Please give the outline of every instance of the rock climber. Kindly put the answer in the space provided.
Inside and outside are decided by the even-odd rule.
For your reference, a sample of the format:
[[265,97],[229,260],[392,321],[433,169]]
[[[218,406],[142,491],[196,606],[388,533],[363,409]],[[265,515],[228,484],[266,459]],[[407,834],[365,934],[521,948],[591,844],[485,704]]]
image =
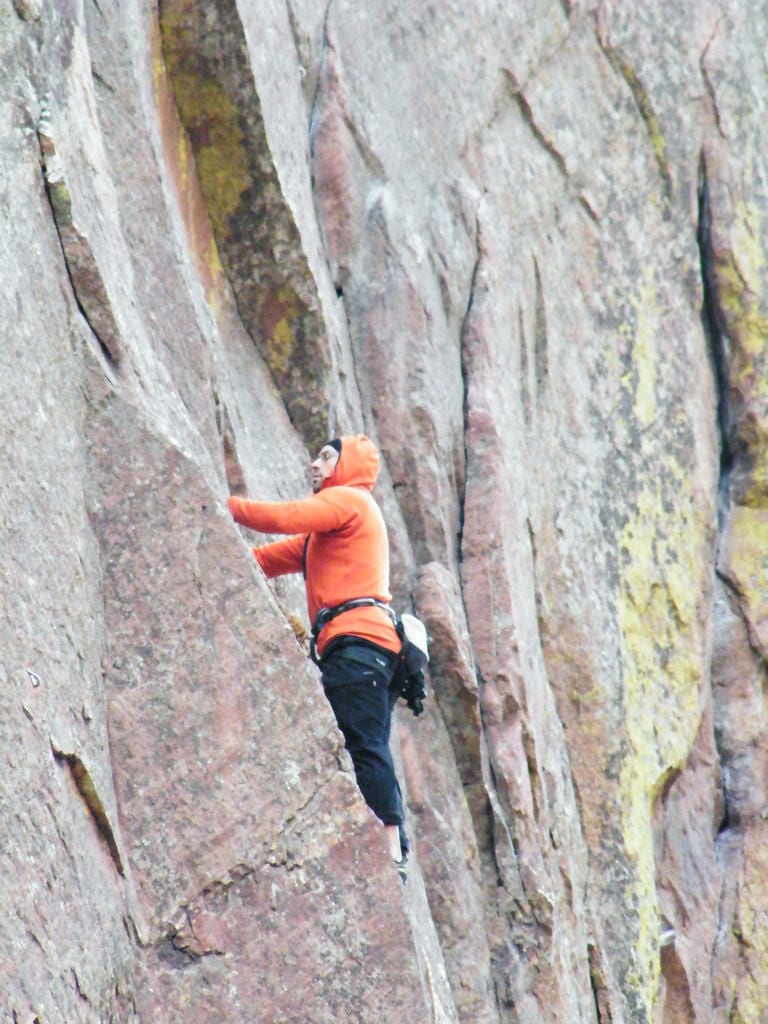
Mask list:
[[[298,501],[260,502],[232,496],[227,504],[236,522],[258,532],[291,535],[278,541],[252,548],[256,560],[268,578],[303,571],[310,619],[315,626],[317,656],[323,687],[352,759],[358,786],[368,806],[384,825],[389,853],[402,875],[409,851],[401,794],[389,746],[392,711],[398,695],[389,685],[395,672],[401,643],[389,608],[389,547],[385,522],[371,492],[379,471],[379,454],[374,444],[364,435],[337,437],[324,444],[311,466],[312,496]],[[323,627],[317,632],[318,614]]]

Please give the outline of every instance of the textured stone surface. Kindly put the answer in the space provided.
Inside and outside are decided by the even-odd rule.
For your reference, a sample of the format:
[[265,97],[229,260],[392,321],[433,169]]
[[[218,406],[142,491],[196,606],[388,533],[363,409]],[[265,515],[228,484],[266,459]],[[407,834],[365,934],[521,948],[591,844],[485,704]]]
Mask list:
[[[156,0],[7,0],[0,8],[2,418],[0,422],[0,623],[3,990],[0,1017],[23,1022],[330,1021],[611,1024],[757,1024],[765,1019],[768,720],[765,663],[768,646],[768,272],[767,13],[746,1],[618,4],[588,0],[468,4],[293,0]],[[301,580],[265,581],[224,509],[229,492],[279,499],[307,493],[307,449],[338,430],[366,430],[383,449],[379,497],[391,530],[393,593],[423,616],[434,642],[429,705],[422,719],[399,711],[393,744],[405,787],[414,854],[406,891],[390,868],[378,826],[362,803],[301,637],[306,625]]]

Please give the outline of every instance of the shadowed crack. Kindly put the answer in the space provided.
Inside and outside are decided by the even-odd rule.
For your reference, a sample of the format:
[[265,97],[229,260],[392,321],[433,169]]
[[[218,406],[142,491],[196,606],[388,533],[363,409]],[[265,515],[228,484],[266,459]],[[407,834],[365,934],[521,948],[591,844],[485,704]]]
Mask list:
[[247,490],[243,469],[238,455],[235,435],[227,409],[216,392],[214,398],[217,427],[222,441],[225,471],[226,478],[230,495],[237,496],[246,496]]
[[716,127],[721,138],[726,139],[727,136],[723,128],[718,104],[716,91],[710,77],[707,65],[707,54],[717,34],[723,18],[721,17],[717,21],[711,36],[703,50],[699,62],[699,68],[705,88],[711,104]]
[[568,178],[569,174],[565,159],[551,140],[546,137],[536,122],[530,104],[522,91],[517,91],[514,96],[524,119],[539,143],[552,158],[563,176]]
[[301,838],[293,835],[292,828],[303,819],[305,810],[312,804],[324,799],[323,792],[332,783],[330,778],[310,795],[303,805],[297,807],[275,835],[270,846],[263,849],[263,859],[249,863],[238,863],[228,870],[224,877],[211,881],[175,909],[167,919],[168,924],[163,934],[151,944],[160,959],[170,967],[183,970],[193,967],[205,958],[225,956],[228,951],[230,925],[228,919],[231,898],[242,898],[249,885],[259,886],[257,874],[266,869],[288,873],[302,869],[305,864],[304,857],[296,855],[296,849],[301,847]]
[[113,830],[109,821],[107,813],[99,796],[92,778],[84,764],[77,754],[64,753],[51,744],[51,749],[56,760],[68,768],[77,790],[84,802],[96,826],[98,833],[105,844],[116,869],[121,876],[125,878],[125,870]]
[[181,930],[172,932],[163,937],[155,946],[159,959],[168,965],[182,970],[195,965],[205,958],[212,956],[216,957],[225,955],[225,950],[195,948],[192,933],[192,923],[190,919],[188,926]]
[[251,65],[245,30],[236,0],[220,0],[215,4],[196,4],[188,0],[161,0],[158,7],[163,56],[180,120],[190,142],[201,191],[216,241],[216,248],[231,288],[244,326],[269,367],[291,419],[311,450],[328,436],[329,389],[332,360],[317,286],[306,256],[298,224],[283,187],[267,133],[264,112]]
[[[530,104],[521,89],[516,87],[511,77],[507,73],[512,96],[516,103],[525,122],[536,140],[554,162],[559,172],[570,188],[573,188],[573,177],[568,168],[565,158],[552,140],[548,138],[537,123]],[[578,202],[593,222],[599,224],[601,219],[584,194],[574,189]]]
[[19,18],[25,21],[30,22],[38,21],[42,16],[42,0],[13,0],[14,7]]
[[[510,982],[512,963],[533,963],[551,938],[551,909],[538,891],[527,891],[519,870],[520,855],[517,841],[510,823],[513,818],[493,758],[488,750],[485,715],[480,697],[485,685],[473,651],[472,659],[478,690],[479,734],[478,775],[467,775],[460,752],[456,750],[456,762],[468,788],[475,788],[481,781],[483,799],[473,798],[469,808],[480,849],[482,883],[490,901],[500,914],[507,915],[508,934],[495,936],[491,943],[491,976],[499,1009],[511,1008],[518,993],[515,982]],[[460,508],[459,561],[463,556],[465,514],[472,453],[469,440],[471,413],[469,394],[473,371],[473,314],[485,286],[482,280],[484,250],[478,225],[476,232],[476,256],[461,334],[461,365],[464,394],[465,482],[463,491],[458,495]],[[532,779],[538,775],[531,745],[525,750]],[[447,722],[449,735],[453,743],[455,730]],[[464,606],[465,619],[470,622]]]
[[81,987],[79,978],[74,968],[70,968],[76,993],[80,1000],[89,1004],[90,1006],[90,1000],[86,992]]
[[538,391],[543,392],[547,390],[549,374],[548,349],[548,334],[546,308],[539,265],[534,256],[533,260],[535,283],[535,326],[534,349],[535,380]]
[[38,128],[38,137],[42,159],[46,190],[62,250],[66,269],[77,307],[92,331],[109,366],[117,367],[121,357],[120,332],[114,317],[106,286],[95,255],[86,236],[80,231],[74,221],[71,197],[62,162],[57,152],[53,136],[49,111],[44,106]]
[[597,946],[590,944],[588,948],[588,955],[590,979],[595,1004],[596,1018],[599,1024],[611,1024],[612,1018],[609,1007],[607,985],[602,960],[602,955]]
[[706,161],[702,152],[699,166],[697,243],[698,243],[703,291],[702,324],[710,349],[714,372],[718,404],[718,421],[721,445],[720,466],[720,480],[721,492],[727,488],[727,480],[733,464],[734,453],[731,438],[733,427],[733,415],[729,396],[730,378],[728,355],[728,339],[719,296],[712,240],[712,219]]
[[597,36],[598,44],[615,72],[622,78],[628,87],[636,107],[645,126],[662,183],[664,197],[669,203],[672,193],[672,178],[666,151],[666,143],[658,117],[655,112],[649,93],[631,64],[618,49],[614,48],[599,30]]
[[[467,471],[469,456],[467,441],[469,426],[469,402],[468,397],[470,372],[468,367],[466,335],[472,312],[475,296],[477,280],[481,264],[481,253],[478,245],[470,282],[470,286],[466,309],[460,330],[462,388],[463,392],[464,458],[463,480],[464,484],[461,493],[457,495],[459,507],[458,512],[458,533],[457,542],[459,563],[462,559],[462,543],[465,514]],[[475,234],[477,240],[480,226],[476,225]]]

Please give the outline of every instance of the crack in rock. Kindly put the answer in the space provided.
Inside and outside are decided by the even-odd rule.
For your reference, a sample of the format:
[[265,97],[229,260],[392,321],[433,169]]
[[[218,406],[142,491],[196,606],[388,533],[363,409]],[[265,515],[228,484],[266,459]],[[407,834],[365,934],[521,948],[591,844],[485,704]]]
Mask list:
[[598,44],[613,69],[626,83],[648,135],[653,155],[662,182],[664,198],[667,202],[671,202],[672,186],[672,177],[666,150],[666,141],[662,132],[659,118],[655,111],[648,91],[629,61],[618,49],[612,46],[599,30],[597,36]]
[[125,870],[116,839],[106,811],[97,791],[91,775],[78,754],[61,752],[51,743],[51,747],[55,760],[69,769],[76,788],[91,816],[96,826],[99,835],[104,842],[117,871],[121,877],[125,878]]
[[535,119],[532,108],[522,89],[516,86],[511,76],[506,72],[509,79],[511,94],[519,109],[524,121],[528,126],[536,141],[552,159],[565,182],[575,192],[575,198],[594,224],[600,224],[600,216],[583,192],[574,187],[575,181],[574,176],[568,168],[566,159],[551,139],[547,137]]
[[162,53],[179,116],[191,146],[201,190],[216,242],[217,251],[234,295],[241,321],[269,368],[294,425],[310,449],[328,435],[328,401],[332,360],[317,286],[305,252],[298,223],[280,181],[276,160],[269,141],[261,101],[251,67],[245,29],[235,0],[220,0],[218,4],[202,5],[186,0],[162,0],[158,6]]
[[702,78],[708,97],[710,101],[716,126],[718,133],[722,139],[727,140],[728,136],[723,127],[716,91],[707,67],[707,56],[710,48],[719,30],[723,17],[720,17],[717,21],[711,36],[701,54],[699,62],[699,67]]
[[113,368],[120,363],[121,355],[120,333],[115,319],[105,283],[92,248],[87,238],[76,226],[71,195],[65,175],[63,162],[57,150],[52,130],[50,112],[44,103],[38,127],[38,135],[46,190],[63,253],[67,272],[77,306],[93,333],[108,364]]
[[43,7],[42,0],[13,0],[15,10],[19,18],[27,22],[38,21],[42,16]]

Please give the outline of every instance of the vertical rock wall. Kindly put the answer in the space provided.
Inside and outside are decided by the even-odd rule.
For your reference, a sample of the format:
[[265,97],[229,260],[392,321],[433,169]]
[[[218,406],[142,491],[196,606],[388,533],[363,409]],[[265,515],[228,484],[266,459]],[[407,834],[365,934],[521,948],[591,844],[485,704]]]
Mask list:
[[[768,295],[767,14],[744,0],[698,4],[561,2],[458,4],[292,0],[4,0],[0,6],[3,225],[0,234],[3,404],[0,491],[3,878],[1,1019],[16,1022],[328,1021],[609,1024],[752,1024],[764,1020],[768,976],[766,916],[768,498],[766,484]],[[403,891],[354,780],[302,640],[305,617],[301,581],[266,582],[225,510],[229,492],[279,499],[305,494],[307,451],[336,431],[365,430],[383,449],[379,497],[390,527],[396,602],[416,606],[433,636],[430,708],[420,720],[398,711],[395,742],[416,856]]]

